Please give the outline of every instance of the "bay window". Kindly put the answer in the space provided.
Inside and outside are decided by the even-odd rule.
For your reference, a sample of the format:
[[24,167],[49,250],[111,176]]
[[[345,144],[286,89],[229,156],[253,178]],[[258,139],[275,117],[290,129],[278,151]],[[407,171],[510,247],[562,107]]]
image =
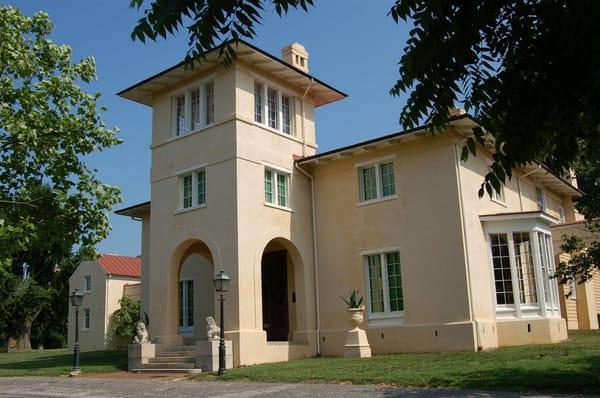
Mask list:
[[558,297],[557,282],[552,277],[555,272],[552,244],[552,237],[549,225],[557,221],[541,212],[531,214],[523,213],[519,215],[492,215],[480,217],[484,222],[489,248],[494,297],[497,317],[560,316]]
[[287,135],[294,136],[295,132],[294,120],[295,118],[295,98],[274,87],[255,81],[254,84],[254,118],[255,122],[265,125],[272,129],[276,130]]
[[207,126],[214,122],[214,83],[210,81],[203,84],[191,88],[172,96],[173,116],[173,136],[180,136]]

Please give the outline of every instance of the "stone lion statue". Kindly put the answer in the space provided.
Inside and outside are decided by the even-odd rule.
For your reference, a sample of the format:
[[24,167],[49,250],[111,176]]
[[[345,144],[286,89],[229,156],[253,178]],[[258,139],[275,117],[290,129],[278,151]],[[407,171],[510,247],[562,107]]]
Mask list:
[[213,317],[208,317],[207,316],[206,321],[207,340],[215,340],[219,339],[220,329]]
[[146,328],[146,326],[144,322],[140,320],[136,324],[135,328],[136,332],[136,334],[134,338],[134,344],[150,343],[149,337],[149,334]]

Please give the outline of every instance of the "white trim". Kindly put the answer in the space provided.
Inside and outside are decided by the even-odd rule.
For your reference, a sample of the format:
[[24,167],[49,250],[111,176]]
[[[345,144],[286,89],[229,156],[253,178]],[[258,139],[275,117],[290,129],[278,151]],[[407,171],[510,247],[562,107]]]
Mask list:
[[[298,132],[294,122],[297,115],[297,111],[294,105],[297,94],[275,83],[266,80],[251,73],[248,74],[253,78],[252,105],[252,120],[254,124],[260,126],[284,136],[292,138],[300,143],[303,142],[296,137]],[[291,118],[292,121],[291,126],[292,131],[290,135],[283,131],[283,105],[282,96],[284,95],[291,98],[290,108]],[[255,97],[254,84],[259,83],[262,87],[261,95],[263,100],[262,109],[263,122],[257,122],[255,116],[255,108],[256,106],[254,102]],[[269,98],[268,93],[269,89],[275,90],[277,103],[276,128],[270,127],[269,112]]]
[[396,154],[386,156],[372,159],[371,159],[353,164],[355,168],[360,168],[385,162],[396,159]]
[[206,203],[203,204],[194,206],[187,208],[180,208],[176,209],[174,214],[178,215],[179,214],[185,213],[196,210],[208,207]]
[[282,206],[272,203],[265,201],[264,204],[265,206],[281,210],[287,211],[291,213],[292,213],[295,211],[291,208],[286,206]]
[[203,163],[175,171],[172,176],[180,176],[184,174],[188,174],[194,172],[202,170],[200,169],[204,169],[209,165],[205,162]]
[[358,252],[359,256],[364,256],[378,254],[387,253],[396,251],[400,252],[401,251],[400,247],[396,246],[391,246],[393,247],[388,247],[372,249],[365,249]]
[[261,161],[262,165],[270,169],[272,169],[276,171],[280,171],[289,174],[287,175],[291,175],[293,171],[290,169],[282,166],[276,165],[267,161]]
[[[173,139],[179,138],[212,126],[214,123],[214,114],[212,123],[206,123],[206,91],[205,87],[208,83],[213,82],[217,74],[212,74],[201,79],[182,87],[175,91],[169,93],[168,97],[171,105],[171,126],[170,138],[167,142]],[[175,98],[184,95],[184,118],[185,124],[184,131],[177,135],[177,112]],[[198,121],[201,127],[194,129],[192,127],[192,97],[191,92],[197,89],[199,93],[199,108]],[[215,97],[216,91],[213,87],[213,106],[215,103]]]
[[383,197],[360,202],[356,204],[356,208],[357,207],[365,206],[377,203],[391,200],[398,199],[398,194],[393,194],[395,195],[391,195]]
[[497,221],[508,221],[519,220],[538,219],[545,221],[549,224],[553,225],[558,223],[558,220],[552,216],[544,212],[540,211],[535,211],[537,212],[517,213],[503,214],[481,215],[479,216],[480,220],[484,222]]

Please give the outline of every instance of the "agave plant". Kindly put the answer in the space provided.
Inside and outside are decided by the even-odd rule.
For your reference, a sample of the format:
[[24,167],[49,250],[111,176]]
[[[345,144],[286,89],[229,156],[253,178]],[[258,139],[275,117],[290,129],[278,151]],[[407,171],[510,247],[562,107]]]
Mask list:
[[347,305],[349,309],[351,309],[360,308],[363,302],[363,297],[359,295],[358,291],[356,290],[352,290],[346,299],[346,297],[341,297],[341,298]]

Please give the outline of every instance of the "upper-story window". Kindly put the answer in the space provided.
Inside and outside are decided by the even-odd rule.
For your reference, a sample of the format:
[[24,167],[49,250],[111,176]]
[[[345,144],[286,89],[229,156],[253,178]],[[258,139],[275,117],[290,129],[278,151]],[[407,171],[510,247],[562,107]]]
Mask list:
[[180,183],[180,200],[179,209],[186,209],[206,205],[206,174],[204,168],[179,177]]
[[265,203],[271,204],[282,207],[289,208],[289,174],[281,171],[267,168],[265,168],[264,178],[265,190]]
[[375,200],[396,195],[394,171],[394,163],[390,161],[383,161],[361,166],[358,168],[359,172],[360,200],[362,202]]
[[91,323],[91,317],[90,310],[89,308],[85,308],[84,311],[84,322],[83,329],[86,330],[90,329]]
[[542,188],[538,186],[537,185],[535,189],[536,193],[536,200],[537,206],[540,211],[546,211],[546,199],[545,194]]
[[275,88],[259,82],[254,82],[254,119],[257,123],[264,124],[273,129],[289,135],[295,135],[294,118],[295,114],[294,103],[294,97],[282,92]]
[[561,204],[558,208],[559,215],[559,219],[561,222],[565,222],[566,221],[565,210],[563,206]]
[[84,292],[91,292],[91,276],[89,275],[85,275],[84,278]]
[[172,97],[174,121],[173,122],[173,132],[176,137],[199,129],[208,125],[214,122],[214,83],[210,81],[187,90]]
[[504,185],[501,185],[499,190],[492,188],[492,200],[494,200],[496,202],[505,203],[505,196],[504,189]]

